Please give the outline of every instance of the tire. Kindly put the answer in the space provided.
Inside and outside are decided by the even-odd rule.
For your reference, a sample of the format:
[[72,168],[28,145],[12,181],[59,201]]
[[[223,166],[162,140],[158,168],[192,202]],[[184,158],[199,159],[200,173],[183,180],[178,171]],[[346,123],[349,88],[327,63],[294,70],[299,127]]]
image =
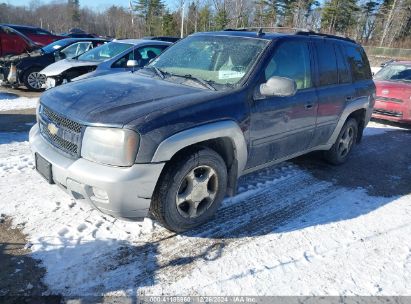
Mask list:
[[154,192],[150,211],[161,224],[168,229],[177,232],[181,232],[189,230],[206,222],[215,214],[226,194],[227,180],[227,169],[224,161],[219,154],[212,150],[207,148],[200,148],[179,156],[166,166],[165,170],[162,174]]
[[358,122],[353,118],[349,118],[345,123],[338,136],[336,141],[330,150],[326,151],[324,154],[326,160],[330,163],[334,165],[339,165],[344,163],[349,157],[353,147],[357,141],[358,131]]
[[44,89],[40,86],[45,83],[46,79],[47,78],[43,75],[39,74],[41,68],[35,67],[29,69],[24,73],[23,78],[24,85],[31,91],[41,91]]

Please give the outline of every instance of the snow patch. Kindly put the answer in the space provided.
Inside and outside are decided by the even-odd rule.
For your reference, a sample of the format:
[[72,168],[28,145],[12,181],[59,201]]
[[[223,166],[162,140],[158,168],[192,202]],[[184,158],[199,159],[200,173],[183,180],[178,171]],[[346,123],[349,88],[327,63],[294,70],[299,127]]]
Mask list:
[[19,97],[15,98],[10,95],[10,97],[0,95],[0,111],[18,110],[25,109],[31,109],[36,108],[39,98],[35,98]]
[[[10,216],[14,227],[19,227],[28,237],[27,245],[34,258],[40,259],[47,270],[45,282],[53,293],[60,293],[66,296],[109,295],[134,295],[141,293],[152,295],[224,295],[228,294],[243,295],[411,295],[411,194],[400,197],[370,197],[364,189],[347,189],[315,178],[308,172],[291,163],[284,163],[241,178],[239,185],[239,194],[224,201],[215,219],[193,231],[179,235],[169,232],[150,219],[139,222],[123,221],[103,214],[82,201],[76,201],[55,186],[50,186],[33,168],[33,161],[23,134],[15,133],[11,138],[0,133],[0,213]],[[370,123],[371,127],[386,132],[393,128]]]

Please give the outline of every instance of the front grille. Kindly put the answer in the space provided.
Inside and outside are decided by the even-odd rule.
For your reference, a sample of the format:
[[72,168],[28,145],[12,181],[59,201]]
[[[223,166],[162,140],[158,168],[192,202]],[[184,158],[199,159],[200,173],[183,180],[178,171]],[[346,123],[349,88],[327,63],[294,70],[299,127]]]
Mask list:
[[80,124],[67,118],[66,118],[44,106],[40,106],[39,112],[40,116],[39,122],[40,132],[45,139],[54,146],[66,154],[77,159],[80,155],[80,149],[81,137],[83,126]]
[[377,96],[376,99],[377,101],[386,102],[403,103],[403,100],[395,98],[391,98],[387,97]]
[[62,126],[77,133],[81,133],[82,125],[78,123],[64,117],[63,117],[47,108],[43,106],[43,112],[51,121],[57,125]]
[[395,117],[402,117],[403,115],[403,113],[401,112],[392,111],[381,109],[374,109],[374,111],[373,111],[375,114],[388,116]]

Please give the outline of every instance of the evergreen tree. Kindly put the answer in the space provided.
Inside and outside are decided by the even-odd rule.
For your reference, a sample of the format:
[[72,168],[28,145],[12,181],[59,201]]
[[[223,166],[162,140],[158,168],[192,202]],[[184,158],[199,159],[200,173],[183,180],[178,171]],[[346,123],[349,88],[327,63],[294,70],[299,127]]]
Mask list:
[[322,16],[322,22],[321,26],[323,31],[326,31],[332,33],[345,33],[355,22],[356,13],[359,9],[357,5],[357,0],[331,0],[325,3]]
[[161,34],[162,26],[162,18],[164,10],[164,5],[162,0],[138,0],[133,2],[132,8],[143,21],[144,21],[146,29],[146,33],[149,35]]

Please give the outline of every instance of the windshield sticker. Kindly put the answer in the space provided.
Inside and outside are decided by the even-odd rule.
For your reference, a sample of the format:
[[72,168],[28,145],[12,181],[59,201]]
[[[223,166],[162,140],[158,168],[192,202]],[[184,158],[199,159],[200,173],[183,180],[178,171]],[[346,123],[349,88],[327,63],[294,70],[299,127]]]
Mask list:
[[54,50],[55,48],[55,50],[60,48],[62,46],[58,45],[54,45],[53,48]]
[[237,78],[241,78],[246,74],[243,72],[235,71],[225,70],[220,70],[219,73],[218,78],[221,79],[228,79]]

